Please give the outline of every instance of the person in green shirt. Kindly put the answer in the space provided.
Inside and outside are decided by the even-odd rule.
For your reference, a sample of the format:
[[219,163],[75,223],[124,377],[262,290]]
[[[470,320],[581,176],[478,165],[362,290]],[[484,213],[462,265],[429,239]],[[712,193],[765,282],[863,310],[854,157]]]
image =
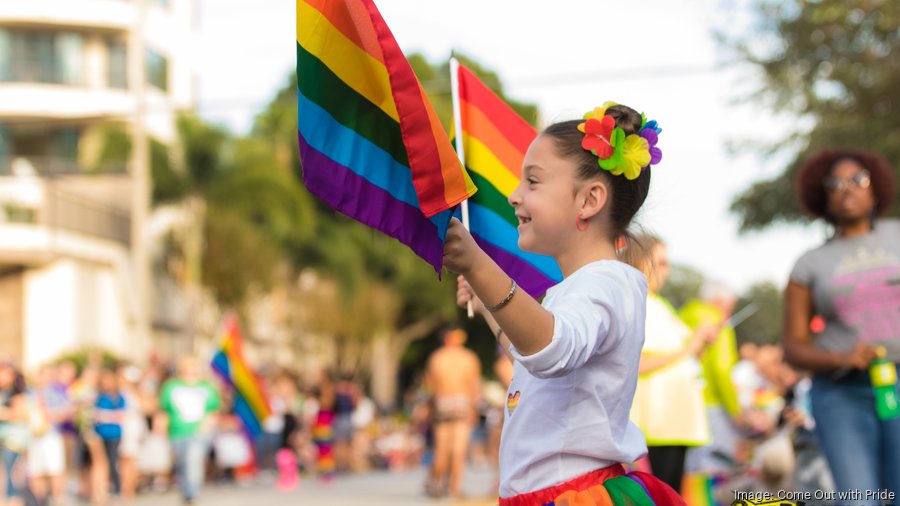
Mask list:
[[176,470],[184,503],[191,504],[195,501],[202,485],[205,458],[207,454],[211,433],[215,423],[215,414],[220,406],[219,393],[211,383],[201,377],[199,363],[193,356],[180,359],[178,376],[167,381],[160,391],[160,407],[167,413],[169,420],[169,436],[175,457]]
[[689,452],[687,463],[688,471],[711,472],[727,471],[732,465],[739,436],[738,423],[741,416],[737,393],[731,378],[731,373],[738,360],[735,332],[729,321],[737,300],[733,292],[723,284],[715,282],[706,282],[701,289],[700,300],[691,300],[682,307],[679,313],[683,322],[691,328],[697,328],[703,325],[712,325],[719,329],[716,340],[702,352],[700,359],[704,384],[704,395],[712,436],[711,442],[706,446],[694,448]]

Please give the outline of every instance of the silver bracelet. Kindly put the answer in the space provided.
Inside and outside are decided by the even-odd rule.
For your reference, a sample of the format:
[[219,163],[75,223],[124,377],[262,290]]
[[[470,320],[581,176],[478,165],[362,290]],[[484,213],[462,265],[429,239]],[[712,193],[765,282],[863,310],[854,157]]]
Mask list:
[[511,279],[512,284],[510,290],[504,299],[497,304],[493,306],[485,306],[485,308],[488,312],[493,313],[506,306],[511,300],[517,289],[517,284],[515,280]]

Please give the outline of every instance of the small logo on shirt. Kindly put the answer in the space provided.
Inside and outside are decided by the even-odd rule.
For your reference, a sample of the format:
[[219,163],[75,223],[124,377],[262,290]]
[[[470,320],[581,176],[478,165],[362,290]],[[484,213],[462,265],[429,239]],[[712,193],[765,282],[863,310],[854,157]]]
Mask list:
[[520,397],[520,391],[516,391],[515,394],[508,394],[507,404],[508,412],[509,416],[511,416],[518,405]]

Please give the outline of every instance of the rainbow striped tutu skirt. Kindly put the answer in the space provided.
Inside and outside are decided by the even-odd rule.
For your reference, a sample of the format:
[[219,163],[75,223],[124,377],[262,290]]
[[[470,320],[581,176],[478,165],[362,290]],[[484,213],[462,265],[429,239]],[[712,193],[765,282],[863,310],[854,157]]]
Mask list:
[[499,506],[686,506],[684,499],[670,487],[649,473],[635,471],[627,473],[622,465],[616,464],[578,477],[562,484],[537,491],[506,498],[500,498]]

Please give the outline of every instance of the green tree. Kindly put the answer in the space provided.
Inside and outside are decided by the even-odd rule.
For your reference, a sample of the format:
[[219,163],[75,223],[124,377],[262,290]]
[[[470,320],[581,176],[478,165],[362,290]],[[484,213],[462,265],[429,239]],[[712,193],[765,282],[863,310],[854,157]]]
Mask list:
[[700,289],[704,281],[704,276],[700,271],[692,267],[681,264],[673,264],[671,270],[669,277],[661,291],[661,295],[676,308],[680,308],[688,301],[699,297]]
[[241,309],[251,289],[266,290],[272,286],[274,270],[287,255],[289,247],[311,238],[315,220],[311,202],[289,170],[285,170],[267,144],[257,138],[236,139],[224,130],[206,123],[196,117],[183,115],[177,119],[178,143],[173,149],[155,142],[151,144],[151,171],[154,182],[153,201],[155,205],[176,204],[189,216],[190,225],[177,239],[170,241],[167,263],[175,258],[182,267],[181,282],[189,287],[203,284],[221,305]]
[[768,281],[751,286],[739,299],[737,305],[738,311],[751,303],[756,311],[735,327],[738,343],[749,342],[754,342],[758,344],[767,343],[776,343],[780,341],[782,330],[782,294],[780,288]]
[[92,173],[124,172],[129,160],[132,146],[130,133],[124,124],[109,123],[98,127],[100,140],[100,147],[95,159],[87,163]]
[[[760,69],[764,80],[759,90],[750,98],[772,110],[790,117],[798,128],[787,138],[766,148],[769,153],[787,148],[797,153],[781,174],[769,180],[757,182],[733,200],[731,208],[740,218],[742,231],[760,229],[778,222],[800,221],[804,218],[794,197],[793,184],[796,171],[804,158],[819,148],[842,146],[871,149],[881,153],[892,163],[896,176],[900,176],[900,81],[900,4],[894,0],[756,0],[752,5],[753,24],[746,30],[736,34],[730,25],[720,38],[740,59]],[[894,200],[891,215],[900,215],[900,201]],[[799,126],[808,121],[813,126],[807,130]]]
[[[453,287],[448,283],[440,283],[433,269],[400,243],[338,213],[316,199],[312,199],[315,217],[310,240],[292,242],[289,251],[295,271],[311,267],[323,278],[321,300],[317,294],[299,294],[294,300],[321,309],[314,312],[306,311],[303,317],[307,329],[336,342],[339,355],[336,366],[359,377],[371,380],[376,401],[383,405],[392,405],[396,398],[396,378],[403,349],[412,341],[422,338],[455,315]],[[267,108],[257,116],[251,137],[264,140],[280,163],[298,178],[303,173],[296,147],[296,76],[291,76],[284,88],[277,93]],[[334,317],[323,318],[326,313]]]

